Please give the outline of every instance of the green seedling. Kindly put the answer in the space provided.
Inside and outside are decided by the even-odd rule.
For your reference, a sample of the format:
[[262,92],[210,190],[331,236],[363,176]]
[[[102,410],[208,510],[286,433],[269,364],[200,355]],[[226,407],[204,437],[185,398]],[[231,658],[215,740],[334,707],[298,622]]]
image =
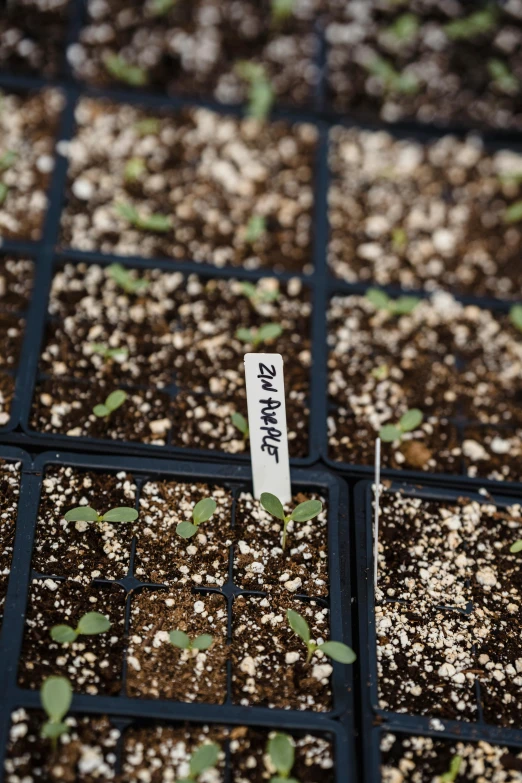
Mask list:
[[147,289],[149,285],[148,281],[134,277],[130,270],[128,270],[119,263],[114,263],[109,266],[107,271],[112,280],[124,290],[128,294],[137,294]]
[[495,86],[501,91],[510,95],[516,94],[519,90],[520,84],[519,80],[514,76],[505,63],[501,60],[492,58],[487,63],[488,71],[492,79]]
[[214,513],[217,507],[216,501],[211,498],[204,498],[195,505],[192,512],[192,516],[193,522],[185,521],[179,523],[176,528],[176,533],[187,540],[196,534],[200,525],[204,522],[208,521]]
[[213,637],[208,634],[203,634],[192,639],[185,633],[178,630],[169,632],[169,636],[170,642],[176,647],[182,649],[202,651],[206,650],[213,644]]
[[403,435],[408,432],[415,430],[423,421],[423,413],[418,409],[412,409],[403,414],[397,425],[384,425],[379,432],[379,436],[383,442],[392,442],[397,440],[401,440]]
[[137,209],[132,205],[128,203],[117,203],[116,210],[119,215],[137,229],[157,233],[164,233],[169,231],[172,227],[172,220],[170,216],[158,213],[151,214],[147,216],[140,215]]
[[503,217],[503,221],[508,224],[520,222],[522,219],[522,199],[510,205],[505,211]]
[[518,330],[522,331],[522,305],[513,305],[510,310],[509,317],[511,322]]
[[146,171],[146,166],[145,161],[141,158],[136,157],[128,160],[124,169],[124,178],[128,183],[132,183],[138,181]]
[[283,552],[285,550],[287,538],[287,526],[290,521],[299,522],[306,522],[317,516],[323,510],[322,502],[316,499],[305,501],[301,503],[289,514],[285,514],[283,506],[280,500],[275,495],[265,492],[260,495],[260,501],[263,508],[270,514],[283,522],[282,545]]
[[381,381],[386,380],[389,376],[389,366],[385,363],[380,365],[372,370],[371,374],[376,380]]
[[76,628],[74,628],[66,624],[60,624],[52,627],[50,633],[53,640],[59,643],[67,643],[74,642],[79,635],[95,635],[104,633],[110,629],[111,624],[106,616],[98,612],[88,612],[81,617]]
[[446,24],[443,29],[447,36],[452,40],[469,40],[479,35],[485,34],[493,30],[496,24],[497,16],[493,7],[479,10],[462,19],[457,19]]
[[288,609],[286,615],[291,628],[294,632],[306,645],[307,651],[306,666],[310,663],[314,653],[319,650],[336,662],[347,664],[352,664],[356,659],[356,655],[352,649],[343,643],[331,641],[318,645],[311,641],[310,627],[304,617],[294,610]]
[[50,676],[44,681],[40,691],[40,697],[42,706],[48,718],[48,720],[42,725],[41,736],[46,739],[50,739],[54,750],[56,750],[58,738],[63,734],[68,732],[69,728],[63,720],[71,705],[73,692],[70,681],[66,677]]
[[127,398],[127,393],[122,390],[116,390],[108,395],[104,403],[95,405],[92,410],[95,416],[99,418],[108,418],[110,414],[122,406]]
[[515,554],[518,553],[522,551],[522,539],[519,539],[512,544],[510,548],[510,552]]
[[259,215],[253,215],[250,219],[247,225],[245,235],[245,241],[249,244],[253,244],[259,240],[266,232],[266,217]]
[[235,71],[237,75],[249,85],[247,114],[251,117],[261,121],[265,121],[270,113],[275,97],[274,91],[268,77],[264,66],[258,63],[247,61],[241,61],[236,64]]
[[459,775],[463,759],[460,755],[456,755],[451,759],[449,771],[440,776],[440,783],[454,783]]
[[103,360],[107,362],[112,360],[119,361],[125,361],[128,357],[129,353],[128,348],[124,347],[111,348],[101,343],[90,344],[91,352],[102,356]]
[[239,431],[243,436],[244,441],[248,440],[249,436],[249,428],[247,419],[243,415],[238,412],[234,412],[231,417],[232,423]]
[[161,128],[161,124],[159,119],[155,118],[146,118],[137,122],[133,126],[138,135],[143,136],[150,135],[154,135],[158,134]]
[[271,14],[273,22],[278,25],[283,23],[292,16],[295,3],[295,0],[271,0]]
[[177,2],[177,0],[152,0],[151,9],[154,16],[162,16],[166,14],[173,9]]
[[412,41],[416,38],[420,26],[418,17],[411,13],[404,13],[395,20],[393,24],[384,30],[384,34],[393,38],[398,43],[404,44]]
[[260,285],[257,286],[250,282],[246,281],[241,283],[241,291],[251,302],[255,306],[259,304],[272,303],[270,302],[277,301],[280,297],[280,293],[279,288],[272,288],[268,289],[264,288]]
[[374,306],[378,310],[385,311],[393,315],[404,315],[412,313],[421,300],[419,298],[411,296],[401,296],[395,300],[391,299],[384,291],[375,288],[371,288],[366,292],[366,297]]
[[5,171],[9,169],[13,165],[16,160],[18,156],[16,152],[8,149],[5,153],[0,156],[0,171]]
[[392,245],[394,250],[399,252],[405,249],[408,243],[408,239],[406,231],[401,227],[395,227],[392,232]]
[[255,348],[262,344],[275,340],[282,334],[283,330],[279,324],[274,323],[270,323],[262,326],[257,329],[239,328],[235,334],[236,338],[245,343],[250,344]]
[[397,71],[389,61],[378,55],[376,55],[364,65],[369,73],[379,79],[386,91],[395,94],[416,94],[420,88],[420,83],[414,73],[406,71],[402,72]]
[[112,54],[105,57],[103,61],[105,67],[108,73],[115,79],[134,87],[141,87],[146,85],[148,81],[148,75],[146,70],[138,66],[132,65],[127,62],[122,55]]
[[95,522],[100,525],[103,522],[131,522],[136,520],[138,516],[138,510],[128,507],[116,507],[111,509],[104,514],[100,515],[95,509],[89,506],[80,506],[69,510],[64,517],[67,521],[76,522],[76,521]]
[[4,183],[0,181],[0,205],[2,205],[5,201],[9,190],[8,186]]
[[194,751],[190,759],[189,766],[189,773],[187,777],[178,780],[177,783],[196,783],[200,775],[207,770],[212,769],[216,766],[219,757],[220,747],[215,743],[208,743],[202,745]]
[[295,762],[295,753],[294,746],[290,738],[287,734],[277,733],[268,740],[266,752],[273,766],[276,770],[277,774],[270,779],[270,783],[299,783],[296,778],[289,777]]

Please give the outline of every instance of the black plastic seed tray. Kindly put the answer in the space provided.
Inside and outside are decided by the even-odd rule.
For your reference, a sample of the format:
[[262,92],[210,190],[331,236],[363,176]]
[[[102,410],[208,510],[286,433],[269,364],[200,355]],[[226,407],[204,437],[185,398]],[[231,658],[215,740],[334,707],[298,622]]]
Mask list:
[[[373,783],[381,780],[378,775],[379,729],[371,730],[376,726],[395,731],[414,734],[418,732],[442,738],[446,736],[466,740],[481,740],[522,747],[522,729],[503,727],[486,723],[482,714],[480,682],[475,680],[476,720],[454,720],[388,711],[380,708],[378,694],[377,642],[375,622],[375,605],[373,551],[373,483],[360,481],[354,488],[355,552],[356,568],[358,628],[359,640],[361,695],[361,728],[363,736],[365,764],[369,781]],[[391,482],[386,488],[386,493],[400,490],[405,496],[428,500],[454,502],[463,497],[484,504],[493,502],[503,508],[520,502],[520,495],[479,494],[470,492],[467,486],[462,486],[462,491]],[[441,610],[455,613],[455,608],[447,606],[436,606]],[[458,611],[465,613],[474,611],[471,604]]]
[[[0,649],[0,682],[4,696],[0,727],[0,749],[5,748],[11,712],[18,707],[38,707],[39,693],[21,688],[17,685],[17,669],[22,647],[27,599],[32,579],[62,581],[59,565],[56,574],[43,575],[32,570],[31,561],[39,503],[46,468],[53,466],[70,466],[76,469],[110,472],[130,471],[137,486],[136,505],[139,501],[140,488],[146,479],[178,479],[182,481],[206,480],[229,488],[235,498],[241,490],[251,488],[250,470],[246,467],[136,459],[47,452],[24,464],[12,571],[7,595]],[[142,718],[236,725],[259,725],[297,730],[319,729],[336,736],[339,770],[352,764],[349,732],[344,736],[332,719],[344,713],[350,725],[352,720],[352,667],[334,664],[331,684],[333,708],[329,713],[239,706],[232,703],[231,691],[232,673],[230,663],[227,670],[227,698],[223,705],[131,698],[125,695],[126,665],[122,662],[122,690],[118,696],[75,695],[72,711],[111,715],[131,720]],[[350,618],[351,612],[349,571],[345,553],[340,552],[339,525],[346,526],[347,490],[343,482],[326,472],[294,470],[292,476],[293,489],[315,490],[328,497],[329,597],[316,600],[330,609],[330,630],[332,638],[351,643]],[[195,592],[200,594],[217,593],[224,596],[228,609],[228,645],[232,634],[231,610],[234,599],[240,595],[266,595],[262,592],[243,590],[235,585],[233,579],[233,552],[231,546],[229,560],[229,578],[220,588],[196,587]],[[144,586],[151,590],[162,590],[165,586],[141,581],[133,572],[137,539],[133,539],[127,576],[114,582],[126,591],[125,638],[130,628],[130,595]],[[106,579],[94,579],[93,585],[112,584]],[[12,449],[4,449],[5,454],[14,457],[21,453]],[[311,595],[292,595],[298,600],[310,601]],[[232,511],[232,526],[234,522],[235,500]]]

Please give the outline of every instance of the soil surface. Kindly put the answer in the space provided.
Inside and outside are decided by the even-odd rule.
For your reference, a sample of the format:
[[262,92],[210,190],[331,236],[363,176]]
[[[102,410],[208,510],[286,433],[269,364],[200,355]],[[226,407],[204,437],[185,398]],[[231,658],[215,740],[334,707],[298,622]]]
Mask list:
[[[245,293],[243,284],[234,280],[209,279],[149,269],[140,276],[149,284],[140,294],[127,294],[115,283],[106,267],[67,264],[54,278],[49,306],[50,315],[40,365],[41,379],[37,386],[31,424],[40,431],[65,434],[74,437],[86,436],[129,440],[162,445],[240,452],[248,448],[243,437],[230,420],[236,410],[247,415],[243,360],[245,352],[254,348],[235,337],[238,328],[257,329],[267,323],[278,323],[283,330],[281,336],[261,346],[290,357],[285,367],[287,395],[287,418],[291,456],[302,457],[308,454],[308,401],[311,358],[309,293],[296,278],[283,285],[270,278],[259,280],[252,301]],[[117,387],[128,391],[127,401],[106,420],[97,418],[91,409]],[[107,361],[92,349],[94,344],[127,349],[127,357]]]
[[13,713],[5,766],[5,783],[37,783],[55,783],[59,781],[66,783],[98,783],[115,779],[116,745],[120,735],[118,730],[111,726],[107,718],[103,716],[75,717],[69,716],[65,720],[71,730],[58,739],[58,748],[56,752],[52,751],[50,741],[40,737],[41,728],[46,719],[44,713],[20,709]]
[[47,204],[47,192],[54,163],[54,148],[59,116],[63,103],[62,95],[56,90],[46,90],[39,93],[24,95],[1,93],[0,123],[0,183],[7,188],[0,202],[0,239],[39,240]]
[[457,502],[420,500],[403,494],[386,492],[382,497],[378,592],[376,610],[377,651],[379,670],[379,704],[382,709],[455,719],[478,720],[482,716],[487,723],[503,726],[517,726],[522,705],[522,645],[519,630],[522,607],[522,580],[519,555],[510,553],[510,546],[522,533],[522,510],[519,504],[504,508],[487,501],[483,503],[461,499]]
[[305,602],[281,595],[279,597],[261,596],[239,596],[233,603],[233,637],[232,652],[233,670],[232,681],[234,702],[243,706],[257,706],[318,711],[329,711],[332,707],[332,699],[330,679],[333,667],[321,651],[315,653],[310,664],[305,666],[306,647],[291,629],[286,617],[287,608],[293,609],[306,618],[311,630],[311,638],[320,644],[329,638],[328,609],[315,601]]
[[383,464],[389,467],[455,474],[465,471],[472,476],[478,463],[483,476],[497,471],[497,467],[480,441],[467,436],[461,439],[455,425],[487,424],[490,435],[497,436],[491,447],[497,454],[516,449],[515,442],[503,443],[508,436],[513,442],[520,419],[520,386],[516,380],[520,373],[522,357],[522,336],[506,315],[458,303],[448,294],[438,292],[429,300],[422,300],[409,315],[398,316],[377,308],[364,296],[333,297],[329,313],[329,392],[332,409],[328,421],[331,458],[358,464],[373,465],[375,439],[382,425],[395,424],[408,409],[419,408],[425,419],[415,431],[405,433],[400,441],[383,444]]
[[[62,244],[83,250],[94,250],[121,255],[150,256],[207,263],[218,266],[231,265],[254,269],[264,267],[298,272],[311,270],[314,157],[317,133],[312,125],[290,125],[280,122],[266,124],[219,115],[204,109],[182,111],[173,115],[150,115],[130,105],[116,105],[84,98],[76,109],[77,133],[67,149],[70,165],[65,210],[62,216]],[[152,215],[163,215],[165,225],[156,230],[138,225],[120,214],[121,204],[133,207],[142,220]],[[248,229],[251,218],[264,219],[264,226],[250,238]],[[135,168],[128,173],[129,160]]]
[[7,590],[13,551],[20,486],[20,472],[21,464],[0,459],[0,466],[0,628],[3,620],[3,610]]
[[381,741],[382,773],[382,783],[432,783],[450,770],[450,765],[454,756],[459,755],[462,759],[457,779],[460,783],[490,781],[497,783],[515,783],[521,779],[522,765],[522,754],[519,750],[485,742],[471,743],[434,739],[430,737],[383,734]]
[[[125,609],[125,591],[117,586],[84,586],[74,581],[33,580],[26,617],[26,628],[20,661],[18,682],[20,686],[39,689],[46,677],[62,673],[70,679],[74,692],[91,694],[117,695],[121,687]],[[112,624],[107,632],[94,635],[80,635],[74,642],[62,644],[53,641],[50,634],[53,626],[64,624],[76,628],[81,617],[89,611],[104,614]]]
[[17,73],[29,73],[49,77],[57,77],[61,71],[64,58],[64,49],[67,30],[69,0],[17,0],[3,6],[0,21],[0,69]]
[[521,221],[509,219],[509,209],[521,199],[522,155],[505,149],[489,153],[476,135],[462,141],[452,136],[427,144],[409,140],[396,140],[387,133],[335,128],[332,132],[331,165],[335,175],[329,194],[330,224],[329,265],[336,276],[350,282],[373,281],[381,285],[395,284],[407,288],[432,290],[440,288],[478,296],[519,297],[522,280],[520,257],[522,250]]
[[[423,122],[459,124],[500,128],[522,128],[521,80],[522,74],[522,7],[518,1],[502,4],[472,3],[465,1],[415,0],[407,3],[382,0],[328,0],[330,15],[325,29],[328,43],[328,85],[333,106],[340,111],[354,111],[362,117],[377,116],[389,122],[413,118]],[[473,13],[488,8],[486,21],[473,35],[465,25],[464,37],[457,37],[450,24],[460,20],[469,20]],[[495,75],[500,68],[505,78]]]
[[318,45],[314,35],[314,11],[319,4],[319,0],[295,0],[290,17],[278,23],[271,17],[270,0],[243,0],[239,3],[234,0],[178,0],[167,12],[160,15],[154,13],[154,3],[149,1],[138,9],[128,0],[88,0],[88,23],[81,32],[80,43],[69,48],[67,57],[81,79],[104,85],[115,81],[105,64],[107,57],[119,55],[127,65],[138,66],[143,72],[138,75],[149,88],[165,90],[171,93],[205,94],[227,103],[237,103],[246,97],[246,88],[235,72],[236,62],[249,60],[263,64],[277,97],[294,104],[310,103],[319,74],[314,62]]
[[32,289],[33,275],[33,265],[31,261],[6,256],[0,258],[0,341],[2,345],[2,351],[0,357],[0,427],[6,425],[9,421],[12,402],[14,394],[16,369],[19,362],[25,326],[25,321],[23,317],[28,307]]

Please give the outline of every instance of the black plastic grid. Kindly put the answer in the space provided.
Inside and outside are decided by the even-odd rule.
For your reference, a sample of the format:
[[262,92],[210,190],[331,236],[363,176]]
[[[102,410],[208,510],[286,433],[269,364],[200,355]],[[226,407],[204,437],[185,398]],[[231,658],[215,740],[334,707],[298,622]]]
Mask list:
[[[474,720],[452,720],[435,716],[424,716],[394,712],[379,708],[378,688],[377,643],[375,624],[375,602],[373,560],[373,483],[361,482],[355,486],[354,499],[356,576],[361,690],[361,717],[365,762],[369,781],[380,780],[377,776],[379,747],[377,731],[372,731],[373,726],[383,726],[386,730],[428,734],[442,739],[446,737],[474,741],[478,740],[522,747],[522,729],[498,726],[484,722],[481,705],[480,684],[475,680],[475,693],[478,717]],[[463,492],[407,484],[394,483],[386,487],[386,493],[400,490],[405,497],[413,497],[442,502],[453,503],[464,496],[468,499],[483,504],[492,503],[501,507],[506,507],[520,501],[520,496],[478,494],[469,492],[465,487]],[[465,608],[445,606],[433,606],[440,610],[470,614],[474,609],[469,603]]]
[[[232,489],[236,495],[242,488],[251,489],[249,470],[245,467],[190,463],[181,463],[100,456],[87,456],[49,452],[41,455],[32,463],[26,461],[23,471],[13,564],[4,613],[4,627],[10,630],[0,638],[0,685],[4,694],[4,710],[0,718],[0,766],[9,728],[10,712],[17,707],[38,707],[39,693],[17,686],[17,673],[24,632],[26,607],[32,580],[49,578],[32,571],[31,560],[43,477],[46,466],[59,465],[94,471],[110,471],[127,470],[137,479],[138,491],[135,503],[139,503],[139,486],[148,479],[176,478],[181,481],[200,480],[223,485]],[[123,681],[121,694],[114,696],[74,695],[72,711],[113,715],[133,721],[137,718],[252,725],[303,730],[314,727],[336,734],[341,748],[349,742],[348,737],[343,737],[332,718],[344,714],[349,723],[352,719],[351,693],[352,689],[352,668],[333,663],[332,685],[333,710],[321,713],[232,704],[231,691],[231,666],[229,661],[227,677],[227,701],[222,705],[199,703],[184,703],[159,699],[131,698],[124,695],[126,652],[122,664]],[[347,490],[343,483],[327,472],[295,470],[291,473],[294,488],[314,489],[328,496],[329,599],[322,598],[317,602],[330,607],[330,630],[332,638],[352,641],[347,616],[350,605],[349,573],[345,562],[340,569],[339,517],[347,515]],[[115,583],[126,591],[125,636],[129,632],[131,592],[142,589],[161,590],[165,585],[143,582],[135,577],[133,568],[136,543],[134,538],[127,576],[119,580],[95,579],[92,584],[101,586]],[[231,640],[231,608],[237,595],[266,595],[262,591],[241,590],[232,581],[233,552],[231,547],[229,561],[229,580],[220,588],[195,588],[194,593],[217,593],[223,595],[228,605],[228,644]],[[296,595],[296,599],[305,601],[314,600],[309,595]]]

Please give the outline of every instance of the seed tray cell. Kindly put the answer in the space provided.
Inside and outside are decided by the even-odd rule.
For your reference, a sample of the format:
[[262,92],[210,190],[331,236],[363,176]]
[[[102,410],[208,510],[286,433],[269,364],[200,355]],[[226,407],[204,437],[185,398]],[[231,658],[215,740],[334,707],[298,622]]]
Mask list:
[[12,561],[20,493],[20,487],[22,466],[27,456],[24,452],[18,449],[3,446],[0,450],[0,630],[3,624],[4,609]]

